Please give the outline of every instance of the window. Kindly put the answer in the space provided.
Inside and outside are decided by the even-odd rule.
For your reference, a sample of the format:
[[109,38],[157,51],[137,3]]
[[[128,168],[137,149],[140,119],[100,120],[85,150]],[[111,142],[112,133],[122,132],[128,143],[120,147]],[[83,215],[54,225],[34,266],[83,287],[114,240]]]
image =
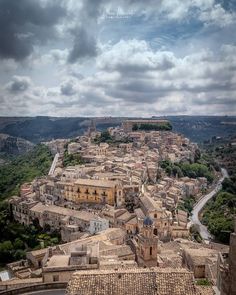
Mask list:
[[154,214],[154,218],[157,218],[157,214]]
[[59,281],[59,275],[53,275],[53,282]]
[[150,256],[152,256],[152,247],[150,247]]

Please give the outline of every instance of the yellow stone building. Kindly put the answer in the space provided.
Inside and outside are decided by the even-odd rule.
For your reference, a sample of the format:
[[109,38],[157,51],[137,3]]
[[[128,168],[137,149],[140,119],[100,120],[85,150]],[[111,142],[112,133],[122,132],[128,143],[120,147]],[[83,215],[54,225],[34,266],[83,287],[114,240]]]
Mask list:
[[64,199],[72,201],[76,203],[90,203],[105,204],[121,206],[123,203],[123,191],[122,186],[119,182],[115,181],[109,181],[89,179],[77,179],[74,183],[64,182],[63,184],[63,188],[62,194]]

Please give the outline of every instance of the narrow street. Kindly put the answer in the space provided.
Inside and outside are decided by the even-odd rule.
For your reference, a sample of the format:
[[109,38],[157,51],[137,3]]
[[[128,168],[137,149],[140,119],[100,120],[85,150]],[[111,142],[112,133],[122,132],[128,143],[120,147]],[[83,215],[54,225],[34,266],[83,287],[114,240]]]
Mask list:
[[208,230],[207,231],[207,227],[202,224],[199,219],[199,214],[205,205],[214,195],[220,191],[221,187],[221,183],[222,183],[224,179],[228,177],[228,174],[226,170],[227,169],[221,168],[222,178],[220,178],[215,187],[212,191],[200,199],[195,205],[192,212],[192,216],[190,217],[191,223],[199,226],[199,233],[204,241],[209,241],[212,237]]
[[49,171],[48,175],[51,176],[53,175],[57,164],[57,162],[59,158],[59,153],[57,153],[54,157],[52,164]]

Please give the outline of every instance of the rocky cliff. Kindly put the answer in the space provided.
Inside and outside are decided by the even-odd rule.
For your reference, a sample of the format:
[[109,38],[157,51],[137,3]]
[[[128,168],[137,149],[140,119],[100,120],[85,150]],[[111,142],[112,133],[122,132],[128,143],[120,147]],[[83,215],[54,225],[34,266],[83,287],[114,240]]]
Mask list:
[[0,132],[0,153],[4,155],[18,155],[23,154],[31,150],[34,146],[34,144],[29,141],[26,140],[21,138],[11,136],[6,134],[1,134]]

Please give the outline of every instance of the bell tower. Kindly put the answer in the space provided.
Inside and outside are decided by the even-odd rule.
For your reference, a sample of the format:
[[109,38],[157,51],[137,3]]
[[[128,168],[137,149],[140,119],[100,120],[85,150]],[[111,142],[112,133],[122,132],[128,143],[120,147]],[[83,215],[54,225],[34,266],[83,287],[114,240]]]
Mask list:
[[157,262],[158,242],[158,237],[153,234],[153,222],[151,218],[149,217],[145,217],[143,222],[143,226],[141,230],[140,234],[137,235],[137,245],[138,243],[137,250],[137,258],[139,266],[147,266],[145,267],[157,266]]

